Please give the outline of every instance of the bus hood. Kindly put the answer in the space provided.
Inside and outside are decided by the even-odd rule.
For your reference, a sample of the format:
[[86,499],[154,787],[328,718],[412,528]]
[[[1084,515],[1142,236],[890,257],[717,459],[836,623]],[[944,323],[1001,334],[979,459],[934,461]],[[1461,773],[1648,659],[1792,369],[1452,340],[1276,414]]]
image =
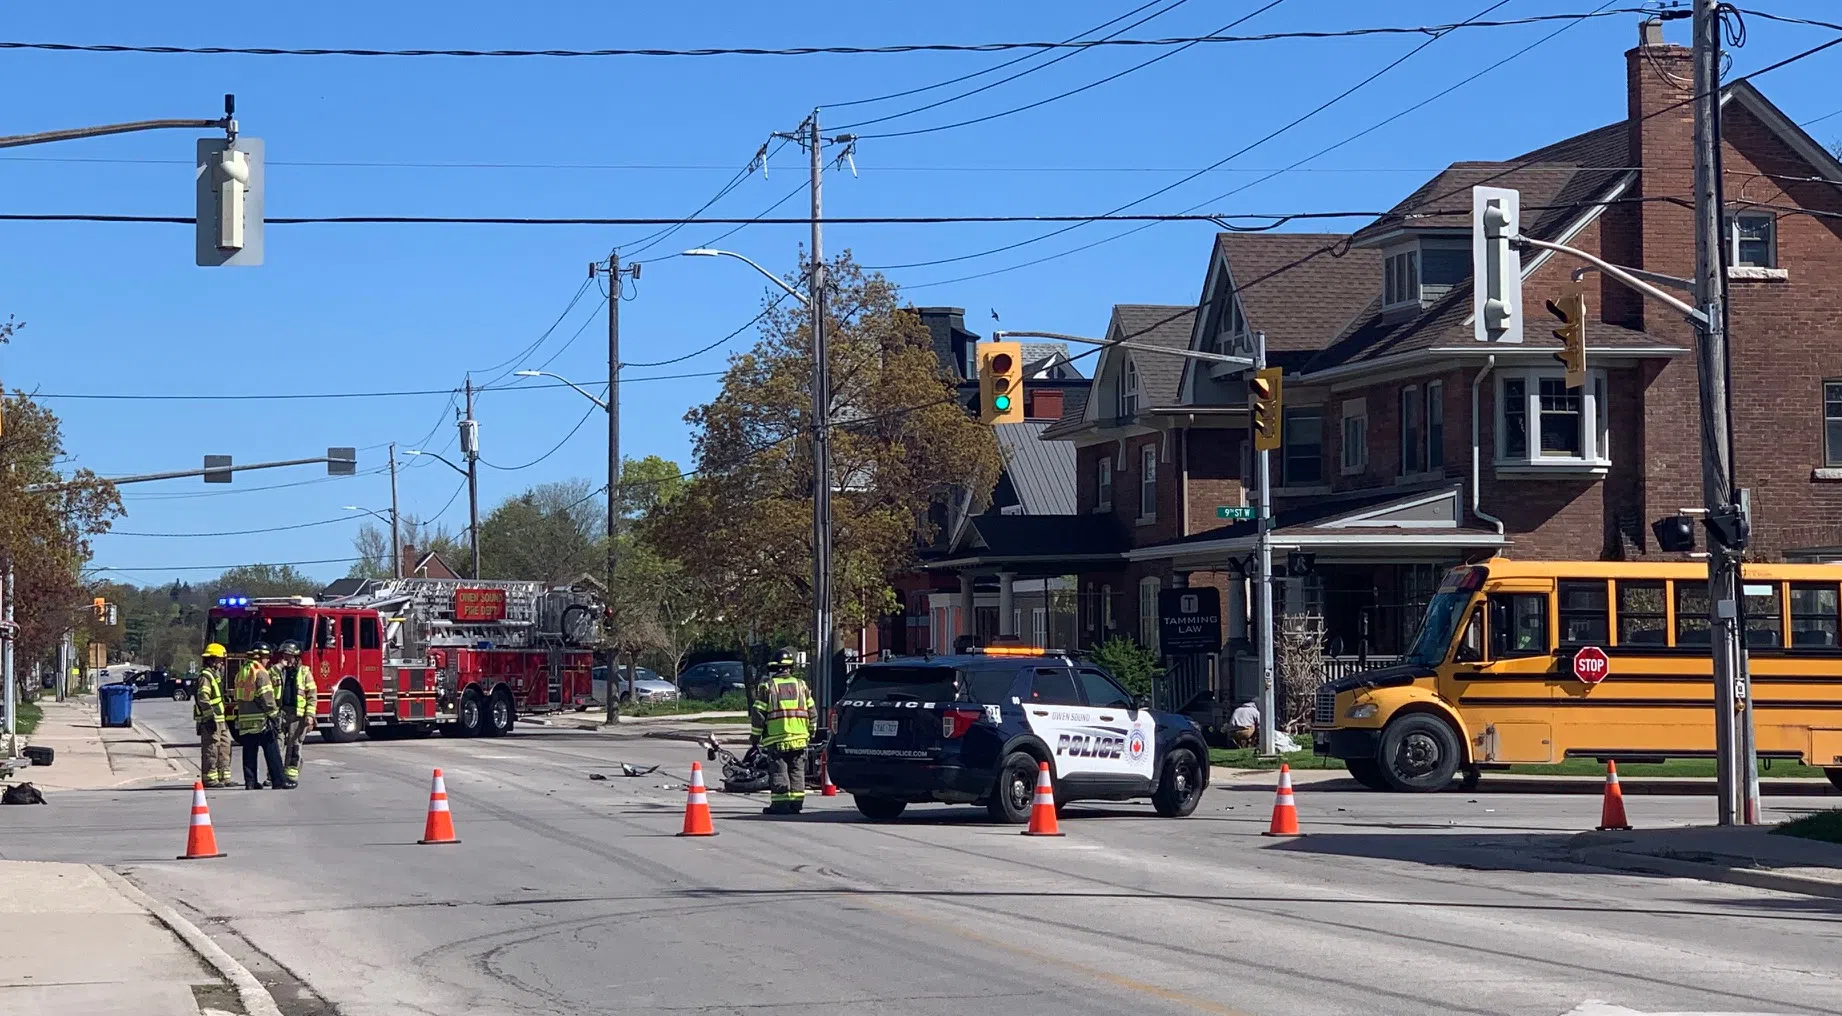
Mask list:
[[1361,688],[1380,688],[1400,686],[1410,684],[1421,678],[1436,676],[1435,669],[1417,664],[1403,663],[1354,674],[1328,683],[1324,686],[1340,693]]

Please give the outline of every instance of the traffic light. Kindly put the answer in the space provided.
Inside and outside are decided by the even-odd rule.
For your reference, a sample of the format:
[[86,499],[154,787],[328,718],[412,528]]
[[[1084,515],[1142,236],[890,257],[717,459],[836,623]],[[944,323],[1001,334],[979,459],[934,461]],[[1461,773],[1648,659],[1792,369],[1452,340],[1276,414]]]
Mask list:
[[106,620],[106,608],[107,606],[105,598],[99,596],[93,598],[92,607],[93,619],[99,622]]
[[1566,387],[1573,388],[1584,386],[1586,378],[1585,345],[1586,303],[1584,293],[1574,292],[1562,296],[1558,301],[1551,299],[1546,301],[1546,309],[1562,323],[1550,333],[1563,343],[1563,348],[1553,356],[1566,367]]
[[1519,343],[1523,341],[1521,278],[1521,254],[1512,243],[1519,235],[1519,192],[1513,189],[1477,186],[1472,188],[1473,331],[1475,339],[1480,342]]
[[[227,138],[197,138],[195,172],[196,194],[196,264],[200,266],[258,266],[263,263],[264,239],[265,145],[259,138],[236,134],[232,119]],[[225,95],[226,119],[234,114],[234,96]]]
[[1017,423],[1024,421],[1021,346],[1014,342],[990,342],[979,345],[978,373],[980,388],[980,420],[989,424]]
[[118,625],[118,607],[114,604],[107,604],[105,610],[105,624],[112,627]]
[[1281,448],[1282,392],[1282,368],[1268,367],[1256,372],[1249,381],[1249,409],[1255,449],[1269,451]]

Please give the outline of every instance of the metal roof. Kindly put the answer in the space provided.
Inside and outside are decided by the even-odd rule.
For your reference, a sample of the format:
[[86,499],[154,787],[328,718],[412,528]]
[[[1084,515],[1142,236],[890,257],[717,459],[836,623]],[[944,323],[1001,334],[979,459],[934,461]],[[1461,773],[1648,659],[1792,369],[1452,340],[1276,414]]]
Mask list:
[[994,427],[1006,461],[1004,467],[1025,515],[1072,515],[1076,510],[1076,451],[1072,443],[1042,440],[1042,435],[1055,421],[1040,419]]

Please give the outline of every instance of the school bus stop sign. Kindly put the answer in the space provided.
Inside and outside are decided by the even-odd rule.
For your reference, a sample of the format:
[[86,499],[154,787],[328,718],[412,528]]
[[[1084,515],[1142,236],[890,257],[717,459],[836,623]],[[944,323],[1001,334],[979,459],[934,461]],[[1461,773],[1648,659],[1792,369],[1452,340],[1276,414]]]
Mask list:
[[1609,658],[1603,650],[1594,646],[1586,646],[1577,651],[1573,658],[1572,668],[1574,676],[1583,682],[1590,685],[1600,683],[1609,673]]

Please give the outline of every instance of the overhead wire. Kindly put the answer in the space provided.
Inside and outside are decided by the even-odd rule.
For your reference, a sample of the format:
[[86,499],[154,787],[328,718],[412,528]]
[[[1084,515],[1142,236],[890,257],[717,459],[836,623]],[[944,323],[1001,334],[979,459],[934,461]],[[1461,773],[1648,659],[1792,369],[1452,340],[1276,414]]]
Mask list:
[[249,562],[234,564],[199,565],[139,566],[97,566],[94,570],[98,572],[205,571],[225,572],[240,568],[261,567],[280,568],[327,564],[349,564],[366,560],[361,557],[338,558],[273,562]]
[[[581,428],[595,411],[601,407],[591,403],[589,409],[585,411],[575,426],[570,429],[556,444],[543,454],[532,460],[517,466],[500,466],[481,457],[477,460],[482,464],[499,471],[510,472],[519,471],[536,465],[544,461],[561,449]],[[604,399],[606,390],[604,385]]]
[[362,519],[364,516],[356,514],[346,514],[338,517],[305,523],[233,531],[174,533],[121,531],[110,530],[106,535],[121,537],[152,538],[205,538],[252,535],[289,531],[317,527]]

